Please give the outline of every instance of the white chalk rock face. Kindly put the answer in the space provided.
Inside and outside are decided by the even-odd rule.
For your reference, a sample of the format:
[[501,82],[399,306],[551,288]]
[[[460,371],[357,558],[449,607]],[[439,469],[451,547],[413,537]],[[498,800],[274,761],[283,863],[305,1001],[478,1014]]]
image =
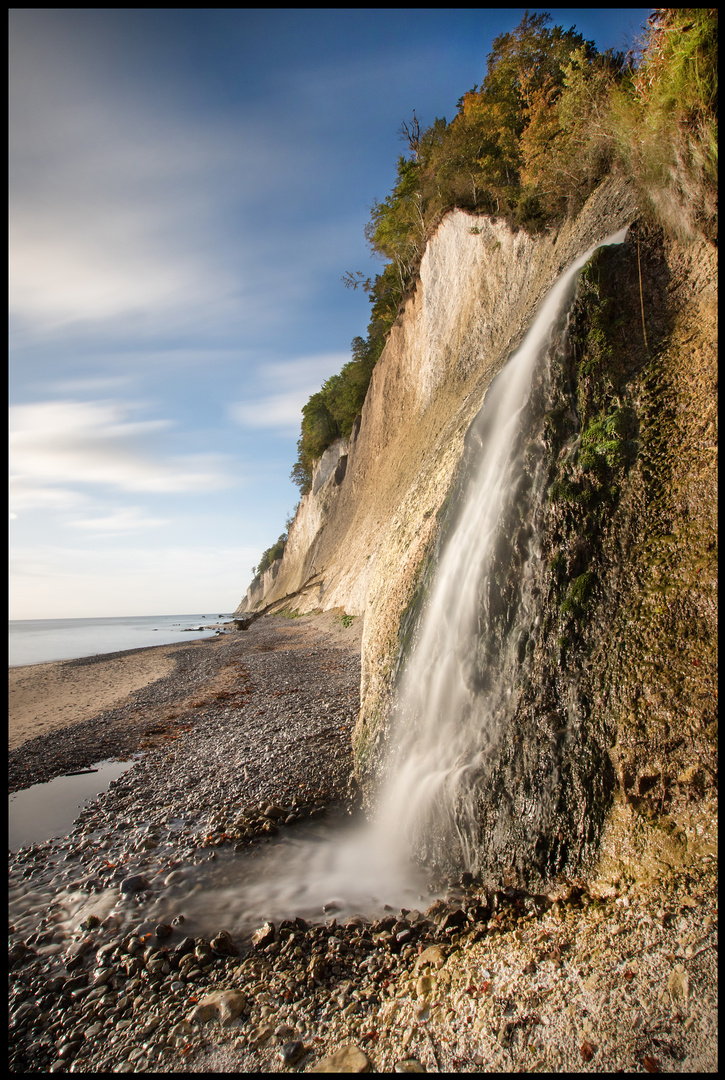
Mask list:
[[418,284],[393,328],[373,374],[362,412],[348,440],[338,440],[325,451],[314,473],[311,491],[301,500],[280,565],[249,592],[238,611],[259,610],[283,601],[301,612],[342,607],[348,614],[365,616],[362,663],[362,719],[374,721],[385,712],[391,669],[397,652],[400,618],[412,598],[420,568],[436,537],[437,517],[463,450],[464,434],[481,406],[487,387],[522,339],[540,303],[565,267],[596,242],[630,222],[637,210],[633,194],[625,187],[609,179],[595,192],[575,220],[536,238],[494,219],[454,210],[441,221],[423,256]]

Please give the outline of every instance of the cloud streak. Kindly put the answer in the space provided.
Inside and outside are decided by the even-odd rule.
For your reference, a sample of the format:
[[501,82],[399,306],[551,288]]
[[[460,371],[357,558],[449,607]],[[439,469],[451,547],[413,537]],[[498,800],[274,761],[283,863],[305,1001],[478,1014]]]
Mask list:
[[285,149],[256,118],[230,114],[210,118],[190,117],[176,103],[159,99],[149,90],[99,82],[81,42],[61,32],[56,40],[29,15],[14,20],[10,94],[10,314],[36,327],[57,328],[69,322],[115,319],[123,315],[167,312],[229,301],[255,284],[253,265],[237,253],[234,260],[223,242],[235,204],[263,197],[271,176],[281,176]]
[[133,407],[126,403],[102,401],[81,402],[47,401],[33,404],[12,406],[10,410],[10,444],[11,496],[13,508],[46,505],[72,505],[80,500],[72,485],[92,485],[119,490],[152,493],[180,493],[224,488],[236,483],[221,455],[204,454],[171,456],[155,453],[146,445],[150,438],[170,429],[171,420],[128,420]]
[[[11,314],[25,320],[56,326],[67,322],[116,318],[124,313],[173,308],[233,290],[232,280],[226,279],[200,235],[208,223],[211,192],[204,192],[204,175],[213,168],[219,155],[208,133],[192,140],[193,154],[184,135],[175,135],[164,124],[159,134],[152,124],[129,131],[129,119],[110,106],[97,101],[94,112],[84,105],[83,131],[77,133],[73,152],[48,140],[40,151],[30,144],[23,133],[11,135],[10,216],[9,302]],[[47,123],[58,119],[55,108],[46,106],[42,119]],[[39,125],[34,116],[29,129],[37,140]],[[80,105],[74,101],[67,107],[72,114],[80,111]],[[31,181],[26,178],[31,164],[38,157]],[[18,113],[13,111],[14,127],[19,127]]]
[[168,524],[167,519],[148,517],[144,516],[143,510],[138,507],[130,507],[126,508],[120,508],[105,517],[76,520],[70,523],[72,527],[104,534],[122,535],[130,532],[159,527]]

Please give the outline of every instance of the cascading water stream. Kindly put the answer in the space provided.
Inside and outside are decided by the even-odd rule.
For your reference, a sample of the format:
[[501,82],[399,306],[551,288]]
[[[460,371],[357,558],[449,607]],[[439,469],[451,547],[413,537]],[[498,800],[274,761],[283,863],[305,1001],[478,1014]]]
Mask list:
[[[274,918],[298,914],[319,919],[325,908],[341,917],[356,912],[378,913],[383,905],[418,907],[428,879],[420,861],[450,869],[477,868],[486,855],[479,850],[475,793],[515,704],[521,663],[520,642],[534,618],[530,586],[536,563],[536,537],[531,535],[515,581],[497,582],[496,545],[510,545],[510,509],[517,504],[526,518],[543,499],[547,471],[535,430],[546,407],[547,355],[560,339],[578,272],[599,247],[624,241],[626,228],[584,252],[562,275],[546,297],[523,342],[491,384],[469,434],[474,460],[458,516],[443,547],[429,600],[423,611],[415,645],[406,662],[392,726],[391,746],[376,815],[363,825],[290,841],[256,860],[240,889],[238,874],[214,885],[214,906],[223,905],[231,924],[248,923],[252,912]],[[527,410],[536,373],[545,393],[535,408]],[[197,900],[199,911],[209,902],[209,893],[202,889]]]
[[[540,453],[536,462],[536,431],[521,431],[535,373],[546,379],[543,361],[556,344],[557,331],[573,295],[577,273],[599,247],[623,242],[626,228],[589,249],[566,270],[548,294],[523,342],[490,386],[473,428],[478,460],[472,469],[457,522],[445,544],[411,655],[407,658],[392,723],[393,744],[378,813],[379,834],[399,846],[401,856],[409,851],[451,867],[475,869],[486,854],[478,849],[475,786],[492,758],[501,735],[516,706],[522,663],[519,644],[531,633],[533,618],[530,586],[537,558],[535,537],[528,537],[528,551],[516,581],[496,581],[496,548],[513,545],[511,509],[526,487],[524,504],[530,517],[543,499],[546,475]],[[533,521],[518,522],[530,531]]]
[[[513,581],[497,582],[496,545],[511,545],[511,508],[518,504],[519,515],[529,519],[543,499],[547,471],[536,435],[546,407],[547,356],[563,332],[563,319],[573,298],[577,273],[599,247],[624,241],[626,228],[584,252],[561,276],[546,297],[522,343],[491,384],[470,433],[475,460],[456,521],[443,547],[429,601],[424,609],[415,644],[405,666],[392,731],[385,781],[374,820],[313,845],[306,841],[285,853],[287,873],[283,878],[271,864],[252,888],[274,912],[310,911],[334,900],[339,911],[371,910],[384,904],[415,906],[425,882],[419,867],[420,858],[451,869],[476,868],[486,853],[480,851],[475,798],[478,783],[516,704],[521,663],[520,646],[533,621],[531,587],[536,561],[536,537],[530,535],[527,552]],[[543,399],[526,414],[536,373],[544,389]]]

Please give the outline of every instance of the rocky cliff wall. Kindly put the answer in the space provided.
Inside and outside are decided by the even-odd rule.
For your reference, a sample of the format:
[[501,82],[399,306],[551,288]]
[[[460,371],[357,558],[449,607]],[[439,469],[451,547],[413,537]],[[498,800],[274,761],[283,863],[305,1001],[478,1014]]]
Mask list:
[[[516,642],[517,663],[506,691],[514,708],[502,726],[493,715],[485,729],[486,757],[477,767],[474,814],[465,821],[471,849],[465,868],[477,870],[489,883],[544,888],[557,876],[595,875],[603,888],[680,871],[704,855],[701,837],[713,827],[717,778],[716,341],[717,337],[716,250],[706,242],[674,243],[642,220],[634,221],[624,245],[600,249],[583,270],[564,348],[552,355],[548,378],[535,380],[524,423],[524,472],[501,528],[478,612],[488,636],[479,640],[475,677],[484,686],[500,640],[504,642],[526,580],[528,620]],[[476,439],[470,438],[441,517],[440,540],[419,577],[418,591],[401,624],[399,657],[405,662],[437,570],[438,555],[465,495],[466,477],[478,458]],[[387,723],[366,729],[358,727],[358,768],[364,783],[386,763]],[[448,872],[458,870],[455,838],[425,834],[426,849]],[[540,503],[529,500],[543,463],[546,485]]]
[[[577,218],[549,234],[533,238],[498,221],[455,211],[444,218],[426,249],[417,286],[391,332],[352,435],[329,448],[297,513],[284,555],[273,576],[244,601],[239,610],[336,608],[365,617],[362,650],[361,709],[354,740],[359,781],[369,796],[383,752],[402,644],[420,600],[423,575],[434,571],[435,550],[462,461],[465,434],[479,411],[486,389],[527,330],[538,304],[565,267],[595,242],[635,222],[626,245],[597,264],[609,284],[605,303],[600,303],[598,278],[578,310],[578,340],[569,367],[562,423],[550,437],[553,496],[548,504],[541,587],[546,620],[532,660],[543,690],[528,701],[529,716],[575,716],[584,735],[577,751],[569,739],[567,762],[587,759],[586,769],[565,769],[570,806],[540,826],[541,840],[520,832],[513,812],[508,831],[499,829],[491,854],[493,876],[572,871],[601,847],[615,862],[642,824],[641,814],[616,833],[637,799],[646,801],[660,784],[658,814],[712,788],[712,690],[715,637],[713,544],[714,530],[715,273],[715,249],[705,244],[677,245],[642,224],[635,196],[626,184],[610,178],[595,192]],[[619,478],[615,501],[593,520],[584,503],[561,495],[577,491],[577,478],[556,473],[583,428],[619,407],[635,415],[637,458]],[[523,725],[503,747],[506,762],[492,779],[489,805],[481,805],[482,840],[489,848],[501,791],[528,768],[519,748],[542,737]],[[672,683],[686,641],[699,642],[689,670]],[[688,719],[688,736],[673,750],[681,708]],[[574,693],[579,704],[563,708],[562,697]],[[697,775],[698,790],[676,778]],[[645,311],[647,344],[640,325]],[[621,305],[627,318],[612,316]]]

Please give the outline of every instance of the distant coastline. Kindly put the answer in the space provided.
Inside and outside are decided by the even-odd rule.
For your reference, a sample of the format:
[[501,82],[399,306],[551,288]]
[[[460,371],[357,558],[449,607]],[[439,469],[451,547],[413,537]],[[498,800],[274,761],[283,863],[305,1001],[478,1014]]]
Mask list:
[[211,613],[152,616],[133,616],[80,619],[9,620],[9,664],[10,668],[119,652],[212,637],[231,621],[231,615]]

